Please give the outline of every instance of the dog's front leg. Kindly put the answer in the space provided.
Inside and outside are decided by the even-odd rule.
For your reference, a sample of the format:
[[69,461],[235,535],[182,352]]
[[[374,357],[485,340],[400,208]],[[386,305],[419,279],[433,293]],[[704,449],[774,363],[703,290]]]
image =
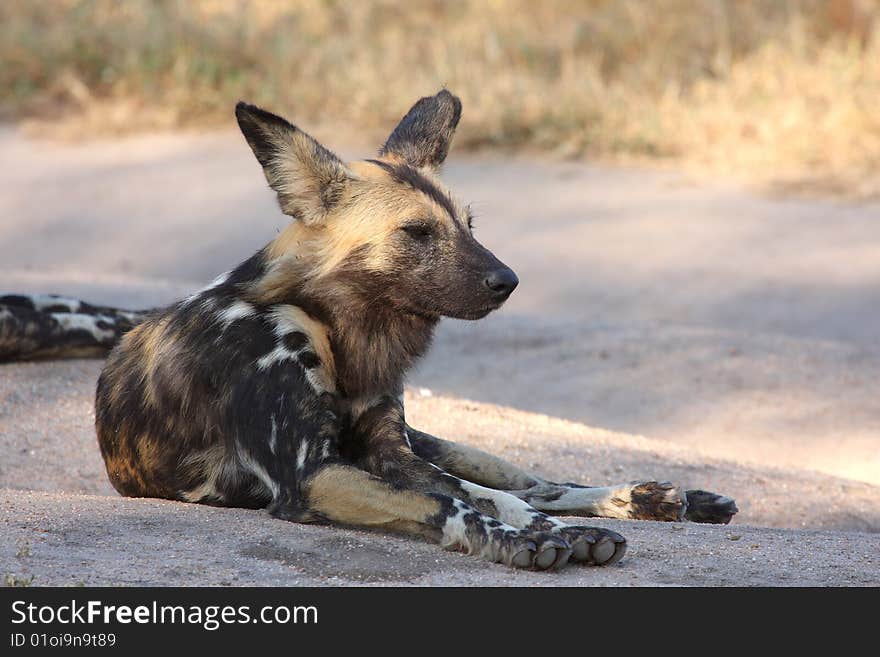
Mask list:
[[469,446],[438,438],[407,426],[407,434],[414,451],[423,458],[456,475],[490,487],[506,491],[541,511],[561,515],[676,521],[684,519],[706,523],[727,523],[738,510],[733,500],[727,496],[700,490],[684,490],[668,482],[636,481],[605,487],[589,487],[571,483],[556,483],[545,480],[495,456]]
[[575,484],[558,484],[546,482],[527,489],[510,492],[538,508],[551,513],[565,515],[668,521],[679,521],[685,519],[696,522],[719,524],[727,524],[738,511],[734,500],[726,496],[701,490],[683,490],[670,482],[644,481],[635,481],[606,487],[586,487]]
[[559,566],[568,558],[590,564],[614,563],[623,556],[626,544],[622,536],[609,530],[599,528],[570,526],[534,508],[524,501],[508,493],[476,484],[448,473],[441,468],[421,458],[413,451],[404,417],[403,406],[399,399],[386,397],[374,401],[354,419],[351,430],[342,442],[345,455],[360,467],[393,484],[435,494],[448,495],[481,512],[482,516],[494,519],[490,524],[503,523],[531,534],[538,545],[536,564],[540,567]]

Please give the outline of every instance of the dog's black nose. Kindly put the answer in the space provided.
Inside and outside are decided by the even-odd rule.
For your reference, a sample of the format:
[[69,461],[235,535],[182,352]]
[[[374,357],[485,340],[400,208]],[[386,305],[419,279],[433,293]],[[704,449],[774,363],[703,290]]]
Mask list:
[[491,272],[484,280],[484,284],[496,295],[500,297],[506,297],[510,295],[517,286],[519,281],[515,273],[510,269],[505,267]]

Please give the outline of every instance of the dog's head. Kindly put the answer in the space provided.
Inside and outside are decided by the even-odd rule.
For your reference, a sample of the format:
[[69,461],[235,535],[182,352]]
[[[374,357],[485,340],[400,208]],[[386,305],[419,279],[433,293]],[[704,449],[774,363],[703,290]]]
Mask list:
[[238,122],[284,212],[295,219],[267,249],[280,277],[294,271],[317,289],[333,286],[370,304],[385,303],[397,310],[433,318],[444,316],[474,320],[501,306],[518,284],[517,276],[474,238],[470,212],[456,200],[438,178],[438,170],[445,159],[461,113],[461,102],[445,89],[434,96],[420,99],[400,121],[375,159],[345,163],[318,142],[279,116],[240,102],[236,108]]

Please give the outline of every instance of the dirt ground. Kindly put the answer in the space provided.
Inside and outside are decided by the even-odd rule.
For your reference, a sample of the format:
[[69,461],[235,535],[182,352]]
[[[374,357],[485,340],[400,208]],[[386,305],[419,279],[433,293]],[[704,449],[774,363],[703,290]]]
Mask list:
[[[406,539],[272,521],[263,513],[118,498],[106,481],[94,440],[92,398],[100,361],[0,365],[0,476],[3,528],[0,532],[0,575],[38,584],[267,584],[674,585],[880,585],[880,343],[880,205],[760,197],[732,186],[696,185],[675,173],[604,169],[579,164],[459,157],[453,152],[445,177],[463,200],[475,203],[478,237],[519,273],[521,285],[503,310],[479,323],[445,322],[432,351],[414,375],[406,412],[417,427],[483,447],[551,477],[603,485],[638,478],[668,479],[733,495],[742,511],[729,527],[597,520],[630,538],[628,557],[612,569],[568,569],[555,574],[518,573]],[[142,307],[164,304],[199,287],[264,244],[284,222],[247,147],[236,134],[166,135],[70,146],[28,141],[6,129],[0,142],[0,290],[62,292],[97,302]]]
[[741,511],[730,526],[589,519],[590,524],[613,528],[626,536],[630,544],[625,559],[611,568],[569,567],[557,573],[518,572],[414,540],[348,529],[298,525],[274,520],[264,512],[213,508],[171,502],[118,498],[107,483],[93,433],[92,387],[101,364],[96,361],[15,365],[7,384],[31,400],[31,405],[15,403],[6,390],[2,402],[4,466],[0,474],[0,574],[37,585],[444,585],[453,586],[804,585],[880,585],[880,492],[876,487],[822,474],[743,465],[706,456],[674,444],[596,429],[559,419],[474,402],[408,393],[407,409],[414,426],[491,451],[552,478],[611,483],[629,480],[632,476],[669,478],[689,487],[701,486],[734,496]]

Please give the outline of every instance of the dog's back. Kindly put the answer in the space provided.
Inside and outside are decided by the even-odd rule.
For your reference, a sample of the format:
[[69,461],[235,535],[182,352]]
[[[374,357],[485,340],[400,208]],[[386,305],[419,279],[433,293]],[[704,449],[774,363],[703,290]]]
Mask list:
[[110,355],[98,381],[96,401],[96,427],[111,484],[123,495],[159,497],[233,506],[264,507],[272,500],[275,485],[267,470],[277,448],[271,437],[281,432],[321,433],[321,424],[327,422],[327,411],[313,400],[334,390],[326,331],[299,308],[290,304],[259,304],[243,300],[266,269],[263,250],[235,270],[188,299],[150,317],[126,334]]

